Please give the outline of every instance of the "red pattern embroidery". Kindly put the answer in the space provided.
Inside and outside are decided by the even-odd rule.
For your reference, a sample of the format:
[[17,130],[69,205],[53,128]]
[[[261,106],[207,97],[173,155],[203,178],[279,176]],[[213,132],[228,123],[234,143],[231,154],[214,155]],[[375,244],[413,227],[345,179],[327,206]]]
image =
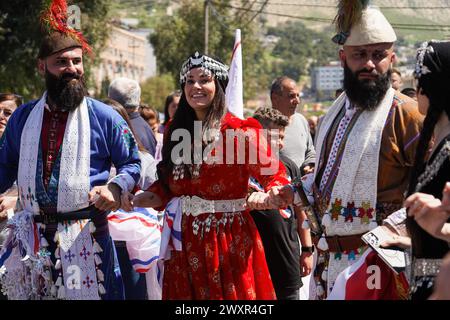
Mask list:
[[44,166],[43,175],[43,180],[45,188],[47,189],[50,179],[52,170],[62,143],[68,116],[68,112],[61,112],[55,111],[51,112],[45,108],[41,134],[41,139],[43,162]]
[[[182,221],[182,234],[183,248],[181,252],[172,251],[172,257],[165,264],[163,287],[163,299],[275,299],[275,294],[265,258],[264,248],[257,229],[252,218],[248,212],[243,212],[241,220],[236,213],[233,220],[218,226],[215,221],[219,221],[223,217],[223,213],[207,213],[194,217],[184,215]],[[211,200],[244,198],[247,194],[248,179],[251,174],[263,185],[267,188],[274,185],[288,184],[283,164],[279,166],[277,174],[273,176],[261,175],[261,165],[215,164],[208,165],[202,164],[199,178],[195,179],[184,178],[179,180],[169,179],[171,195],[166,193],[158,181],[148,189],[160,196],[166,203],[172,196],[194,195]],[[253,119],[243,120],[227,115],[222,130],[231,128],[235,129],[252,130],[251,128],[259,128],[259,124]],[[193,223],[197,218],[197,225],[203,223],[210,215],[214,215],[210,228],[200,236],[201,232],[194,234]]]

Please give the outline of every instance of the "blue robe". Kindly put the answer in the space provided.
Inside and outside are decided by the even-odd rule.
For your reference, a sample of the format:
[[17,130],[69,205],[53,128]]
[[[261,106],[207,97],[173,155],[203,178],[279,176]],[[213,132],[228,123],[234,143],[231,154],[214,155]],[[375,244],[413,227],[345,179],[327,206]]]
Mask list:
[[[96,186],[106,185],[112,163],[117,170],[117,174],[128,174],[135,183],[140,179],[140,162],[136,144],[129,128],[123,118],[110,107],[94,99],[86,98],[90,122],[91,134],[90,189]],[[17,179],[22,131],[32,109],[38,101],[33,101],[18,108],[13,114],[8,122],[6,129],[0,141],[0,193],[5,192]],[[124,295],[122,282],[115,249],[107,228],[106,214],[94,219],[96,226],[102,225],[103,232],[95,238],[104,251],[101,255],[102,263],[101,268],[105,276],[104,284],[107,294],[101,298],[106,299],[123,299]],[[42,148],[39,149],[36,179],[36,195],[40,207],[57,207],[60,160],[60,149],[52,171],[50,181],[46,190],[43,183],[43,171]],[[52,252],[55,247],[51,229],[49,227],[45,235],[49,244],[49,248]],[[36,137],[36,143],[40,143],[40,137]]]

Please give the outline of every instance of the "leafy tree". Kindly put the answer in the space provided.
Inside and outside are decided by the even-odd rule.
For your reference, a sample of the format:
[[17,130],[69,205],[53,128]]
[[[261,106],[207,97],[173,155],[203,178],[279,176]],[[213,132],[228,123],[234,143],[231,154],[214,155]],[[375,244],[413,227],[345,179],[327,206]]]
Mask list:
[[168,74],[164,74],[158,76],[152,77],[148,79],[143,83],[141,83],[141,101],[150,105],[154,107],[159,111],[163,112],[164,108],[165,99],[171,92],[175,90],[175,86],[172,75]]
[[[0,62],[0,92],[15,92],[24,96],[26,100],[39,97],[44,88],[44,82],[37,72],[36,64],[40,43],[42,36],[39,19],[43,1],[15,0],[13,1],[0,1],[0,48]],[[68,5],[75,4],[81,8],[81,25],[83,33],[93,49],[94,54],[99,53],[107,38],[108,30],[105,25],[109,18],[109,10],[112,0],[78,0],[74,1],[68,1]],[[85,61],[86,74],[89,84],[90,67],[95,61]]]
[[301,77],[307,75],[312,67],[322,65],[334,60],[338,60],[338,47],[331,40],[332,31],[319,33],[306,28],[304,24],[300,22],[287,21],[283,26],[269,28],[268,35],[272,35],[280,37],[272,52],[273,59],[271,67],[273,76],[284,74],[298,81]]
[[[240,27],[243,52],[244,84],[244,98],[253,97],[256,90],[262,86],[267,86],[266,78],[260,76],[265,73],[267,64],[258,34],[256,33],[257,21],[250,21],[252,12],[237,13],[231,11],[230,5],[231,1],[211,1],[211,5],[209,25],[209,54],[217,57],[225,63],[229,64],[234,43],[234,30]],[[179,72],[181,65],[187,57],[197,51],[204,52],[204,2],[182,0],[180,9],[170,17],[165,17],[156,23],[155,32],[150,35],[150,41],[154,48],[158,63],[159,72],[172,75],[175,83],[178,83]],[[245,6],[250,1],[233,1],[233,6],[238,2]]]

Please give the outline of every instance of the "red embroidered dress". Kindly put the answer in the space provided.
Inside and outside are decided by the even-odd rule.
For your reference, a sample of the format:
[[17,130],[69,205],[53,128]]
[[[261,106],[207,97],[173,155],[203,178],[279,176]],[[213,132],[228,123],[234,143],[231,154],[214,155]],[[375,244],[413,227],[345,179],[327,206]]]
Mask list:
[[[248,210],[231,213],[204,213],[197,216],[182,214],[182,251],[172,251],[172,258],[165,262],[163,289],[163,299],[272,299],[276,298],[266,262],[262,241]],[[248,158],[245,164],[202,164],[199,178],[186,178],[175,180],[172,175],[169,180],[170,186],[170,194],[165,193],[159,181],[148,189],[160,196],[165,206],[172,197],[187,195],[191,196],[195,195],[207,200],[226,200],[246,198],[249,175],[256,177],[267,190],[276,185],[284,185],[288,183],[284,167],[276,158],[270,158],[275,164],[275,175],[261,175],[262,164],[248,164]],[[255,119],[242,120],[227,113],[222,123],[221,132],[225,140],[225,130],[230,129],[257,133],[261,127]],[[267,158],[259,162],[266,163]],[[224,140],[222,147],[226,145]],[[218,151],[219,146],[214,150]]]

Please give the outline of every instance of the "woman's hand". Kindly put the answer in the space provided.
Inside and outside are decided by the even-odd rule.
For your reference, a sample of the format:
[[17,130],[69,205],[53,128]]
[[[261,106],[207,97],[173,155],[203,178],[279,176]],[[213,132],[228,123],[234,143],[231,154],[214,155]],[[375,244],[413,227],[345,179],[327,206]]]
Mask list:
[[408,215],[414,218],[418,225],[430,234],[435,237],[447,240],[448,236],[444,232],[446,223],[449,217],[450,208],[448,204],[445,204],[449,201],[448,197],[445,193],[450,193],[450,187],[444,188],[444,198],[443,197],[444,204],[438,199],[431,195],[422,193],[416,193],[412,195],[405,201],[405,205],[408,209]]
[[135,207],[149,207],[153,208],[158,207],[162,205],[162,202],[160,198],[154,193],[149,191],[145,191],[135,195],[132,201],[132,205]]

